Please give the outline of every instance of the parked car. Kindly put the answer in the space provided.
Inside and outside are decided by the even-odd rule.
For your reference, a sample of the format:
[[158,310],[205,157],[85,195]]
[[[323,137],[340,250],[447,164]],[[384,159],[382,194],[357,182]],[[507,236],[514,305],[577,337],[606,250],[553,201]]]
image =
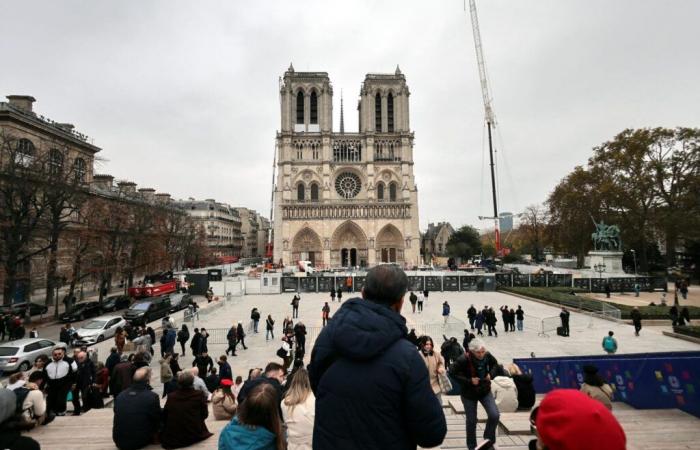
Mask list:
[[134,303],[130,308],[126,310],[123,316],[126,321],[136,325],[144,325],[152,321],[159,319],[168,315],[171,308],[170,298],[166,296],[160,296],[146,299]]
[[129,307],[131,303],[131,298],[126,295],[117,295],[113,296],[110,296],[104,299],[102,303],[102,312],[112,312],[118,310],[124,309]]
[[184,294],[171,294],[170,297],[171,306],[170,311],[171,313],[186,309],[189,304],[190,304],[192,300],[192,296],[189,294]]
[[109,315],[105,316],[101,316],[89,321],[76,330],[74,337],[74,346],[86,345],[90,345],[104,340],[108,338],[113,337],[118,327],[123,327],[128,323],[122,317],[115,315]]
[[21,303],[15,303],[11,305],[6,305],[0,306],[0,313],[5,314],[10,314],[15,315],[24,316],[28,307],[29,309],[30,315],[46,314],[48,310],[47,306],[31,302],[23,302]]
[[81,302],[74,304],[70,311],[65,313],[60,316],[60,320],[63,322],[72,322],[82,320],[91,317],[95,317],[101,313],[99,301],[89,301],[87,302]]
[[0,344],[0,370],[7,372],[19,370],[24,371],[29,370],[39,355],[45,355],[50,358],[55,342],[47,339],[37,338],[27,338],[8,342]]

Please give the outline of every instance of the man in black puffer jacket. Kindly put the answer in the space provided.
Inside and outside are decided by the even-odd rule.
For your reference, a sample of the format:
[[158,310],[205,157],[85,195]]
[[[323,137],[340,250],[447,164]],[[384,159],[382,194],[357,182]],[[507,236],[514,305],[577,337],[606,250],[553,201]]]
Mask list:
[[355,298],[345,303],[319,335],[312,352],[309,372],[312,388],[316,396],[316,410],[312,448],[316,450],[372,449],[391,450],[415,449],[417,445],[424,447],[434,447],[441,444],[446,434],[446,422],[441,405],[430,386],[427,369],[415,346],[408,341],[405,320],[400,314],[408,283],[405,273],[397,267],[382,264],[368,271],[362,294],[363,299]]

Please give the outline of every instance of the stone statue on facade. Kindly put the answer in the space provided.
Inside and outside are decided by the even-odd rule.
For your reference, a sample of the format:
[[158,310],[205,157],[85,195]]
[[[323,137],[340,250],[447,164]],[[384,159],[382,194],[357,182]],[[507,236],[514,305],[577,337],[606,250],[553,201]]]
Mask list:
[[591,218],[597,230],[591,235],[594,245],[594,250],[620,250],[621,246],[620,231],[618,226],[605,224],[603,220],[598,223],[597,224],[591,215]]

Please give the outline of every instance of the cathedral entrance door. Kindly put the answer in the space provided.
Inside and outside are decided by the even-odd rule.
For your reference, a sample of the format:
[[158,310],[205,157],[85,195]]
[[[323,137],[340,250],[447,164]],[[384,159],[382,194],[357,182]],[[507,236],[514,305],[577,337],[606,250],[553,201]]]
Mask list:
[[348,264],[349,257],[349,253],[347,248],[343,248],[341,251],[341,266],[346,267],[350,264]]
[[343,248],[341,251],[341,265],[344,267],[353,267],[357,265],[357,248]]

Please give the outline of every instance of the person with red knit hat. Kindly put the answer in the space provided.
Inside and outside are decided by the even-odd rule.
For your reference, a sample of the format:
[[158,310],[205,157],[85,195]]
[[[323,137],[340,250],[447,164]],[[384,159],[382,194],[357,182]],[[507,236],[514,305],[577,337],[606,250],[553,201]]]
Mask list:
[[610,411],[601,403],[576,390],[568,389],[558,389],[549,393],[542,401],[539,407],[533,412],[534,424],[538,439],[531,441],[529,446],[530,450],[626,450],[626,436],[620,424]]

